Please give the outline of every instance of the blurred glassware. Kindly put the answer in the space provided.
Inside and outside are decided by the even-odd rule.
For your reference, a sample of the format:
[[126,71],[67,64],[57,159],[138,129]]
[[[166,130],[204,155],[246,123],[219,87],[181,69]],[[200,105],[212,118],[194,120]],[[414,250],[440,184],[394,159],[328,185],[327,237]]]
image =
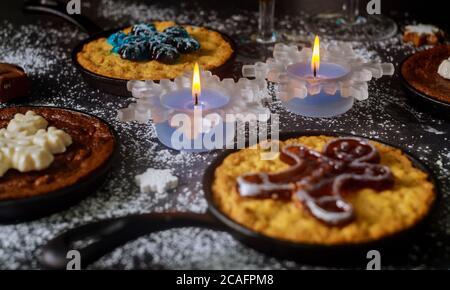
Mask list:
[[321,13],[310,18],[307,24],[308,30],[324,37],[345,41],[376,41],[386,39],[394,36],[397,32],[397,24],[391,19],[382,15],[369,15],[365,16],[360,13],[361,0],[344,0],[342,7],[342,11],[337,13]]
[[256,41],[259,43],[272,43],[276,42],[277,38],[276,33],[274,29],[274,20],[275,4],[275,0],[259,0],[259,15],[258,28],[258,32],[256,36]]

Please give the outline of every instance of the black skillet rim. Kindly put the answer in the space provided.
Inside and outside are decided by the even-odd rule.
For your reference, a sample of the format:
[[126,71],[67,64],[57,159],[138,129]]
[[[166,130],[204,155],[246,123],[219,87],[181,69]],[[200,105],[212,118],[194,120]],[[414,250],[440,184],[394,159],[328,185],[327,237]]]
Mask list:
[[[77,58],[77,54],[83,49],[84,45],[96,39],[103,37],[107,37],[111,34],[124,29],[132,25],[127,25],[117,28],[109,29],[93,35],[87,38],[80,41],[73,49],[71,55],[72,62],[78,70],[100,81],[114,83],[123,83],[125,87],[129,79],[115,78],[109,77],[98,74],[89,70],[85,68],[78,62]],[[188,25],[205,28],[218,33],[229,43],[233,50],[232,54],[227,61],[220,66],[215,68],[210,71],[214,74],[220,75],[222,71],[224,71],[231,67],[235,61],[237,54],[237,45],[233,39],[228,35],[218,30],[214,29],[204,26],[199,26],[188,24],[184,24],[180,23],[179,25]],[[158,80],[152,80],[155,81],[160,81]]]
[[234,221],[224,213],[223,214],[213,201],[212,186],[215,169],[222,164],[223,160],[229,155],[240,150],[239,149],[225,150],[220,153],[211,163],[206,170],[203,179],[203,189],[208,205],[208,211],[222,223],[231,229],[250,238],[254,238],[264,243],[276,244],[281,247],[285,246],[292,249],[301,250],[334,250],[338,251],[343,250],[353,250],[373,248],[388,245],[407,236],[415,232],[425,224],[435,212],[441,196],[441,186],[432,170],[413,154],[407,150],[391,143],[370,138],[355,134],[350,134],[339,132],[313,130],[280,132],[279,140],[286,140],[292,138],[297,138],[303,136],[318,136],[322,135],[334,137],[355,137],[377,142],[401,150],[410,160],[414,166],[428,174],[428,179],[434,186],[435,198],[426,215],[415,224],[398,232],[396,232],[379,239],[360,243],[354,243],[330,245],[324,244],[300,243],[293,242],[286,240],[274,238],[254,231]]
[[[13,206],[15,207],[27,204],[33,204],[31,203],[50,201],[68,195],[93,183],[98,179],[107,174],[114,165],[119,156],[119,152],[120,144],[118,135],[114,128],[107,122],[98,116],[78,110],[65,107],[30,105],[25,105],[23,106],[16,106],[13,108],[39,108],[63,110],[85,115],[89,117],[97,119],[108,126],[108,128],[114,137],[115,143],[113,151],[107,160],[98,168],[92,173],[74,184],[55,191],[54,191],[40,195],[24,198],[4,200],[5,201],[0,201],[0,209],[3,208]],[[94,192],[93,191],[83,195],[86,196]]]
[[400,62],[399,67],[399,72],[398,74],[400,78],[400,80],[403,86],[414,98],[419,99],[429,104],[437,106],[442,109],[450,111],[450,102],[441,101],[426,94],[413,87],[405,78],[403,75],[402,70],[404,63],[411,57],[417,53],[421,52],[417,52],[415,53],[407,56]]

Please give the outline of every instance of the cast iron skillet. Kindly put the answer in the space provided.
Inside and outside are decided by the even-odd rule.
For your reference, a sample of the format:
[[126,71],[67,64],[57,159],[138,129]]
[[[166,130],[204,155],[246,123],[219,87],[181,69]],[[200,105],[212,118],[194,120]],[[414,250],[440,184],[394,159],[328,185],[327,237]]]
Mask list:
[[119,146],[117,134],[113,128],[105,121],[93,115],[83,112],[71,109],[48,106],[23,106],[30,109],[37,108],[54,108],[60,110],[65,110],[85,115],[99,120],[108,125],[109,129],[115,137],[115,147],[112,154],[106,162],[89,176],[72,185],[53,192],[42,195],[19,199],[12,200],[0,201],[0,224],[9,224],[32,220],[63,210],[75,204],[88,195],[94,192],[96,188],[100,186],[105,179],[107,174],[118,158]]
[[[125,96],[131,96],[131,94],[127,89],[126,83],[130,80],[124,79],[107,77],[90,71],[81,66],[77,59],[77,53],[81,51],[84,45],[96,39],[109,36],[113,33],[125,28],[126,26],[108,30],[105,31],[89,19],[81,15],[71,15],[67,14],[65,4],[52,0],[31,0],[24,3],[23,12],[31,14],[51,14],[62,18],[77,26],[89,34],[89,37],[78,43],[72,51],[71,56],[73,63],[81,73],[86,82],[92,87],[111,94]],[[219,31],[209,28],[207,29],[220,33],[225,40],[231,45],[233,52],[230,58],[222,65],[212,70],[212,73],[222,77],[232,77],[232,65],[236,56],[237,47],[235,43],[230,37]]]
[[[393,252],[389,257],[399,257],[401,263],[405,258],[400,256],[401,249],[406,248],[407,244],[401,244],[416,233],[423,224],[425,219],[413,227],[378,241],[361,244],[331,246],[304,244],[291,242],[268,237],[251,230],[233,221],[219,210],[213,202],[212,191],[212,183],[215,170],[227,156],[237,150],[226,150],[218,156],[206,170],[203,179],[203,187],[209,210],[203,214],[183,212],[173,213],[153,213],[134,215],[96,222],[81,226],[70,230],[49,241],[44,247],[40,260],[44,267],[53,268],[66,268],[66,253],[73,249],[80,251],[82,266],[85,267],[120,245],[143,235],[172,228],[189,227],[198,227],[226,231],[245,244],[268,255],[297,260],[303,262],[326,265],[357,265],[361,267],[367,264],[366,256],[368,251],[374,249]],[[341,133],[319,132],[292,132],[280,134],[280,141],[301,136],[315,136],[319,135],[342,136]],[[439,186],[431,171],[427,168],[417,159],[409,154],[407,154],[417,168],[427,172],[435,186],[436,196],[440,195]],[[387,256],[383,255],[383,263],[388,260]]]
[[414,104],[420,109],[425,111],[430,112],[434,115],[438,114],[441,117],[448,118],[450,111],[450,103],[444,102],[430,96],[418,90],[411,85],[404,77],[402,73],[402,68],[404,64],[412,55],[410,55],[403,60],[400,64],[399,74],[401,82],[412,102]]

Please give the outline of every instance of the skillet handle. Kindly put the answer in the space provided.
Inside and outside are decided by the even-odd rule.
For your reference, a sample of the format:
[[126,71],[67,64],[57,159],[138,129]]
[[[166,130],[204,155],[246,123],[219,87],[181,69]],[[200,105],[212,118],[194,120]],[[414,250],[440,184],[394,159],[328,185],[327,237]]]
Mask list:
[[80,254],[81,267],[84,268],[104,255],[117,247],[146,234],[173,228],[188,227],[199,227],[222,230],[225,228],[209,213],[204,214],[188,213],[150,213],[148,214],[134,215],[106,220],[88,224],[69,230],[53,239],[48,242],[42,249],[42,254],[39,258],[42,265],[47,268],[54,269],[65,269],[69,260],[66,256],[70,250],[77,250]]
[[27,14],[48,14],[56,16],[65,20],[73,24],[89,34],[90,36],[94,35],[103,31],[98,25],[93,22],[88,18],[80,14],[68,14],[66,6],[67,4],[60,2],[56,0],[28,0],[24,2],[23,8],[23,12]]

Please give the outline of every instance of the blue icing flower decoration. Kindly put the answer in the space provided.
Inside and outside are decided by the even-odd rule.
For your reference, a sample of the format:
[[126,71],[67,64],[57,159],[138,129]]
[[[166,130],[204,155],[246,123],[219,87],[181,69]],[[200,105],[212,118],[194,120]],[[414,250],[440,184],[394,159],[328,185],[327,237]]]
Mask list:
[[126,59],[139,61],[140,60],[145,60],[149,58],[149,47],[148,42],[144,41],[137,41],[131,43],[123,44],[120,48],[118,52],[121,57]]
[[153,34],[157,32],[157,31],[156,27],[152,24],[148,24],[142,23],[140,24],[134,25],[131,30],[130,34],[133,35],[145,37],[151,36]]
[[165,63],[171,63],[177,60],[180,56],[180,54],[177,49],[172,46],[168,44],[162,43],[155,43],[152,45],[150,45],[150,54],[151,58]]
[[159,32],[155,33],[149,37],[148,41],[151,43],[164,43],[169,44],[169,38],[170,38],[167,34]]
[[127,36],[123,38],[122,43],[121,45],[125,44],[129,44],[142,41],[145,41],[146,39],[139,36],[131,35],[125,35]]
[[108,37],[107,42],[113,46],[114,47],[123,45],[122,44],[123,40],[127,35],[121,31],[119,31],[113,34]]
[[167,35],[174,37],[188,38],[190,37],[186,29],[181,26],[177,25],[178,26],[174,26],[166,28],[164,31]]
[[116,53],[118,54],[121,47],[122,46],[114,46],[111,50],[111,52]]
[[187,53],[195,51],[199,49],[200,47],[200,45],[198,41],[192,38],[182,38],[178,37],[172,39],[172,45],[177,48],[178,51],[182,53]]
[[130,33],[126,34],[121,31],[115,33],[108,37],[107,42],[113,46],[111,52],[119,54],[121,58],[135,61],[150,60],[157,60],[164,63],[173,63],[179,58],[181,53],[187,53],[195,51],[200,48],[199,42],[190,36],[183,26],[174,26],[166,28],[163,32],[159,32],[153,24],[148,24],[142,23],[133,26]]

